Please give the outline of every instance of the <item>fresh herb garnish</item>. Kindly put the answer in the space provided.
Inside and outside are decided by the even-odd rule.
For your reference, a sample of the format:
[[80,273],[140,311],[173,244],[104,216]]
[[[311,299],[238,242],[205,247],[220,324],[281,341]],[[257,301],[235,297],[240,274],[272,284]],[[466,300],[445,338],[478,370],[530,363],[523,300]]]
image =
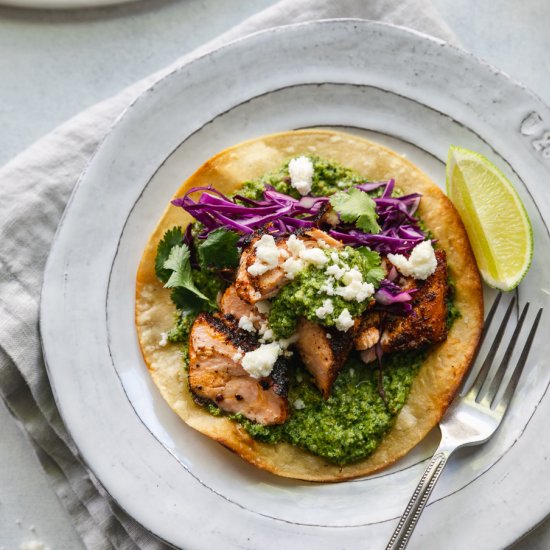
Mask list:
[[379,285],[381,280],[384,278],[386,273],[384,269],[381,265],[381,257],[379,253],[371,250],[367,247],[362,246],[354,249],[361,254],[365,261],[363,268],[363,275],[365,282],[374,284],[377,288]]
[[211,232],[206,239],[197,248],[200,264],[204,267],[228,268],[237,267],[239,264],[240,252],[237,246],[240,236],[235,232],[223,228],[219,228]]
[[358,228],[367,233],[376,234],[380,232],[380,227],[377,221],[376,210],[376,204],[367,193],[355,188],[345,191],[340,191],[336,193],[330,198],[330,202],[335,211],[339,214],[341,221],[348,223],[354,223]]
[[174,227],[165,233],[157,248],[157,253],[155,261],[155,269],[157,277],[161,282],[166,283],[170,277],[171,273],[170,269],[165,269],[164,266],[170,255],[171,250],[175,246],[181,245],[182,243],[184,233],[181,227]]
[[178,302],[187,303],[189,297],[188,292],[208,303],[209,307],[215,307],[206,295],[201,292],[194,284],[190,262],[190,253],[189,248],[183,244],[172,247],[168,258],[163,265],[163,269],[172,271],[164,287],[174,289],[172,296],[175,303],[179,306]]

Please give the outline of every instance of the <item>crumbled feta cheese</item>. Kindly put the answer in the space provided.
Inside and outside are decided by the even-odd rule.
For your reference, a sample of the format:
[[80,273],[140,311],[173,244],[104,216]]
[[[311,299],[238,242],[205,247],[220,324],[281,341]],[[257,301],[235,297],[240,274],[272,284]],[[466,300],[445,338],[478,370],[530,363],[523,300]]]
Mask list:
[[325,293],[329,296],[333,296],[335,295],[334,282],[335,282],[334,278],[330,277],[328,277],[325,283],[320,287],[320,291]]
[[332,300],[328,299],[326,299],[325,301],[324,299],[322,306],[316,309],[316,316],[321,319],[325,319],[327,315],[329,315],[333,313],[334,309]]
[[298,341],[298,334],[295,333],[288,338],[279,340],[278,341],[279,346],[284,350],[285,350],[292,344]]
[[249,332],[254,332],[255,330],[252,318],[247,316],[242,316],[239,320],[238,326],[242,329]]
[[161,337],[158,345],[162,347],[166,346],[168,342],[168,333],[166,332],[162,332],[161,335]]
[[275,342],[267,344],[263,344],[255,350],[244,354],[244,356],[241,363],[244,369],[254,378],[261,378],[269,375],[273,368],[281,351],[280,346]]
[[305,408],[306,406],[303,400],[298,398],[294,401],[293,406],[296,410],[301,410]]
[[332,264],[326,268],[325,273],[328,275],[333,276],[336,280],[340,280],[344,275],[346,271],[345,267],[341,267],[335,264]]
[[434,273],[437,266],[437,261],[431,241],[427,240],[415,246],[408,259],[404,256],[400,254],[388,254],[387,258],[399,271],[403,276],[411,276],[416,279],[424,280]]
[[291,181],[291,186],[297,190],[302,195],[306,195],[311,191],[312,181],[314,170],[313,164],[310,159],[304,156],[301,156],[290,160],[288,168]]
[[232,357],[232,359],[234,362],[238,362],[243,358],[244,354],[244,353],[239,347],[238,350]]
[[275,240],[272,235],[263,235],[254,245],[256,252],[255,262],[246,269],[251,275],[256,276],[261,275],[278,266],[281,250],[276,244]]
[[262,343],[266,343],[272,341],[274,336],[273,330],[269,328],[267,328],[262,334],[260,339],[258,340]]
[[301,259],[318,267],[325,265],[328,261],[328,259],[324,253],[320,248],[314,247],[305,250],[299,254]]
[[348,309],[345,308],[336,320],[336,328],[340,331],[346,331],[354,325],[354,320],[351,316]]
[[336,252],[332,252],[331,255],[331,260],[336,264],[338,264],[340,259],[338,253]]
[[284,271],[286,276],[289,280],[293,280],[298,273],[304,268],[304,262],[300,259],[292,257],[284,261],[282,265]]
[[306,247],[303,241],[298,238],[294,235],[290,235],[286,243],[288,249],[290,253],[294,256],[299,257],[302,251],[306,250]]
[[267,300],[262,300],[264,301],[260,301],[255,304],[256,308],[260,314],[267,315],[270,311],[271,307],[271,303]]
[[326,337],[328,340],[332,339],[332,335],[331,334],[327,332],[326,335]]
[[354,300],[360,302],[361,302],[374,295],[375,289],[373,285],[369,283],[364,283],[361,272],[355,267],[345,273],[342,277],[342,282],[346,285],[335,288],[335,293],[348,301]]

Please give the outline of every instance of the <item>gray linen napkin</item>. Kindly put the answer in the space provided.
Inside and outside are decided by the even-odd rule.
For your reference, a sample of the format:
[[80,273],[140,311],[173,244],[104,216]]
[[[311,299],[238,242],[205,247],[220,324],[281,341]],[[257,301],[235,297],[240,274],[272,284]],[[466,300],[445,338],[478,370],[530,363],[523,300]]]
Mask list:
[[219,45],[252,32],[279,25],[319,19],[349,17],[378,20],[408,26],[453,42],[455,38],[428,0],[340,0],[284,0],[250,18],[220,37],[177,61],[171,66],[133,85],[112,98],[89,109],[67,122],[39,141],[0,170],[0,353],[0,393],[19,424],[30,436],[39,459],[57,494],[69,513],[86,548],[95,550],[160,549],[167,547],[119,509],[83,462],[59,415],[44,367],[39,338],[38,316],[39,298],[44,266],[56,229],[70,194],[83,169],[115,119],[128,103],[164,74]]

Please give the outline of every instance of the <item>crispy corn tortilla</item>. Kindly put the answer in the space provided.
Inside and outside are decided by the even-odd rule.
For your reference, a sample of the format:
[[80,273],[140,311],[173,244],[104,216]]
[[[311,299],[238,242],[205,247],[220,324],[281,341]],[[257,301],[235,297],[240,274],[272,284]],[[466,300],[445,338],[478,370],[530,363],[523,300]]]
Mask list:
[[288,159],[304,154],[315,154],[348,167],[374,181],[394,178],[398,187],[405,193],[419,192],[423,195],[419,210],[420,215],[446,253],[450,274],[456,285],[455,303],[462,316],[455,321],[446,341],[431,349],[414,382],[406,404],[398,414],[394,425],[374,453],[359,462],[344,466],[336,465],[288,443],[266,444],[255,440],[238,424],[224,417],[214,417],[193,401],[182,366],[181,355],[177,345],[160,346],[161,334],[172,328],[175,309],[170,299],[170,293],[156,278],[154,266],[157,246],[166,231],[176,225],[184,226],[193,219],[179,208],[168,206],[147,244],[137,273],[135,321],[142,353],[153,380],[172,409],[190,426],[227,447],[255,466],[281,476],[312,481],[339,481],[366,475],[387,467],[412,449],[439,421],[453,397],[475,353],[483,324],[483,297],[479,274],[463,224],[452,204],[439,188],[422,172],[408,160],[383,146],[352,135],[324,130],[302,130],[269,135],[228,148],[206,162],[181,187],[174,196],[182,196],[190,187],[212,185],[225,194],[234,193],[243,181],[253,179],[277,168]]

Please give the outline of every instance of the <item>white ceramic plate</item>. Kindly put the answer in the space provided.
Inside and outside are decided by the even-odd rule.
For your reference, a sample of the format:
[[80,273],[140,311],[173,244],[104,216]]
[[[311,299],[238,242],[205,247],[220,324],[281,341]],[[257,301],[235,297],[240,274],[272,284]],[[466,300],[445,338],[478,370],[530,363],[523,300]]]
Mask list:
[[0,4],[17,7],[44,9],[65,9],[82,8],[99,7],[108,5],[128,3],[137,0],[0,0]]
[[[151,382],[139,352],[133,324],[134,276],[145,242],[174,191],[204,160],[223,148],[249,138],[276,131],[313,126],[339,127],[379,140],[410,157],[440,183],[444,181],[444,161],[450,143],[472,148],[492,158],[515,184],[533,221],[536,243],[533,265],[519,292],[520,300],[548,306],[550,283],[546,253],[550,242],[545,220],[549,220],[550,110],[518,84],[458,48],[400,28],[353,19],[310,23],[267,31],[233,43],[174,71],[141,96],[115,124],[83,176],[67,208],[47,265],[41,307],[41,330],[49,372],[61,413],[86,461],[118,503],[153,533],[173,544],[190,550],[217,548],[278,549],[384,548],[438,438],[437,432],[391,470],[366,479],[338,484],[314,484],[282,479],[254,469],[217,444],[186,427],[166,405]],[[512,542],[544,518],[550,510],[550,479],[548,461],[550,442],[546,437],[550,400],[547,396],[549,340],[539,337],[505,425],[489,443],[456,456],[446,469],[411,543],[411,548],[500,548]],[[549,315],[545,316],[539,334],[548,333]]]

